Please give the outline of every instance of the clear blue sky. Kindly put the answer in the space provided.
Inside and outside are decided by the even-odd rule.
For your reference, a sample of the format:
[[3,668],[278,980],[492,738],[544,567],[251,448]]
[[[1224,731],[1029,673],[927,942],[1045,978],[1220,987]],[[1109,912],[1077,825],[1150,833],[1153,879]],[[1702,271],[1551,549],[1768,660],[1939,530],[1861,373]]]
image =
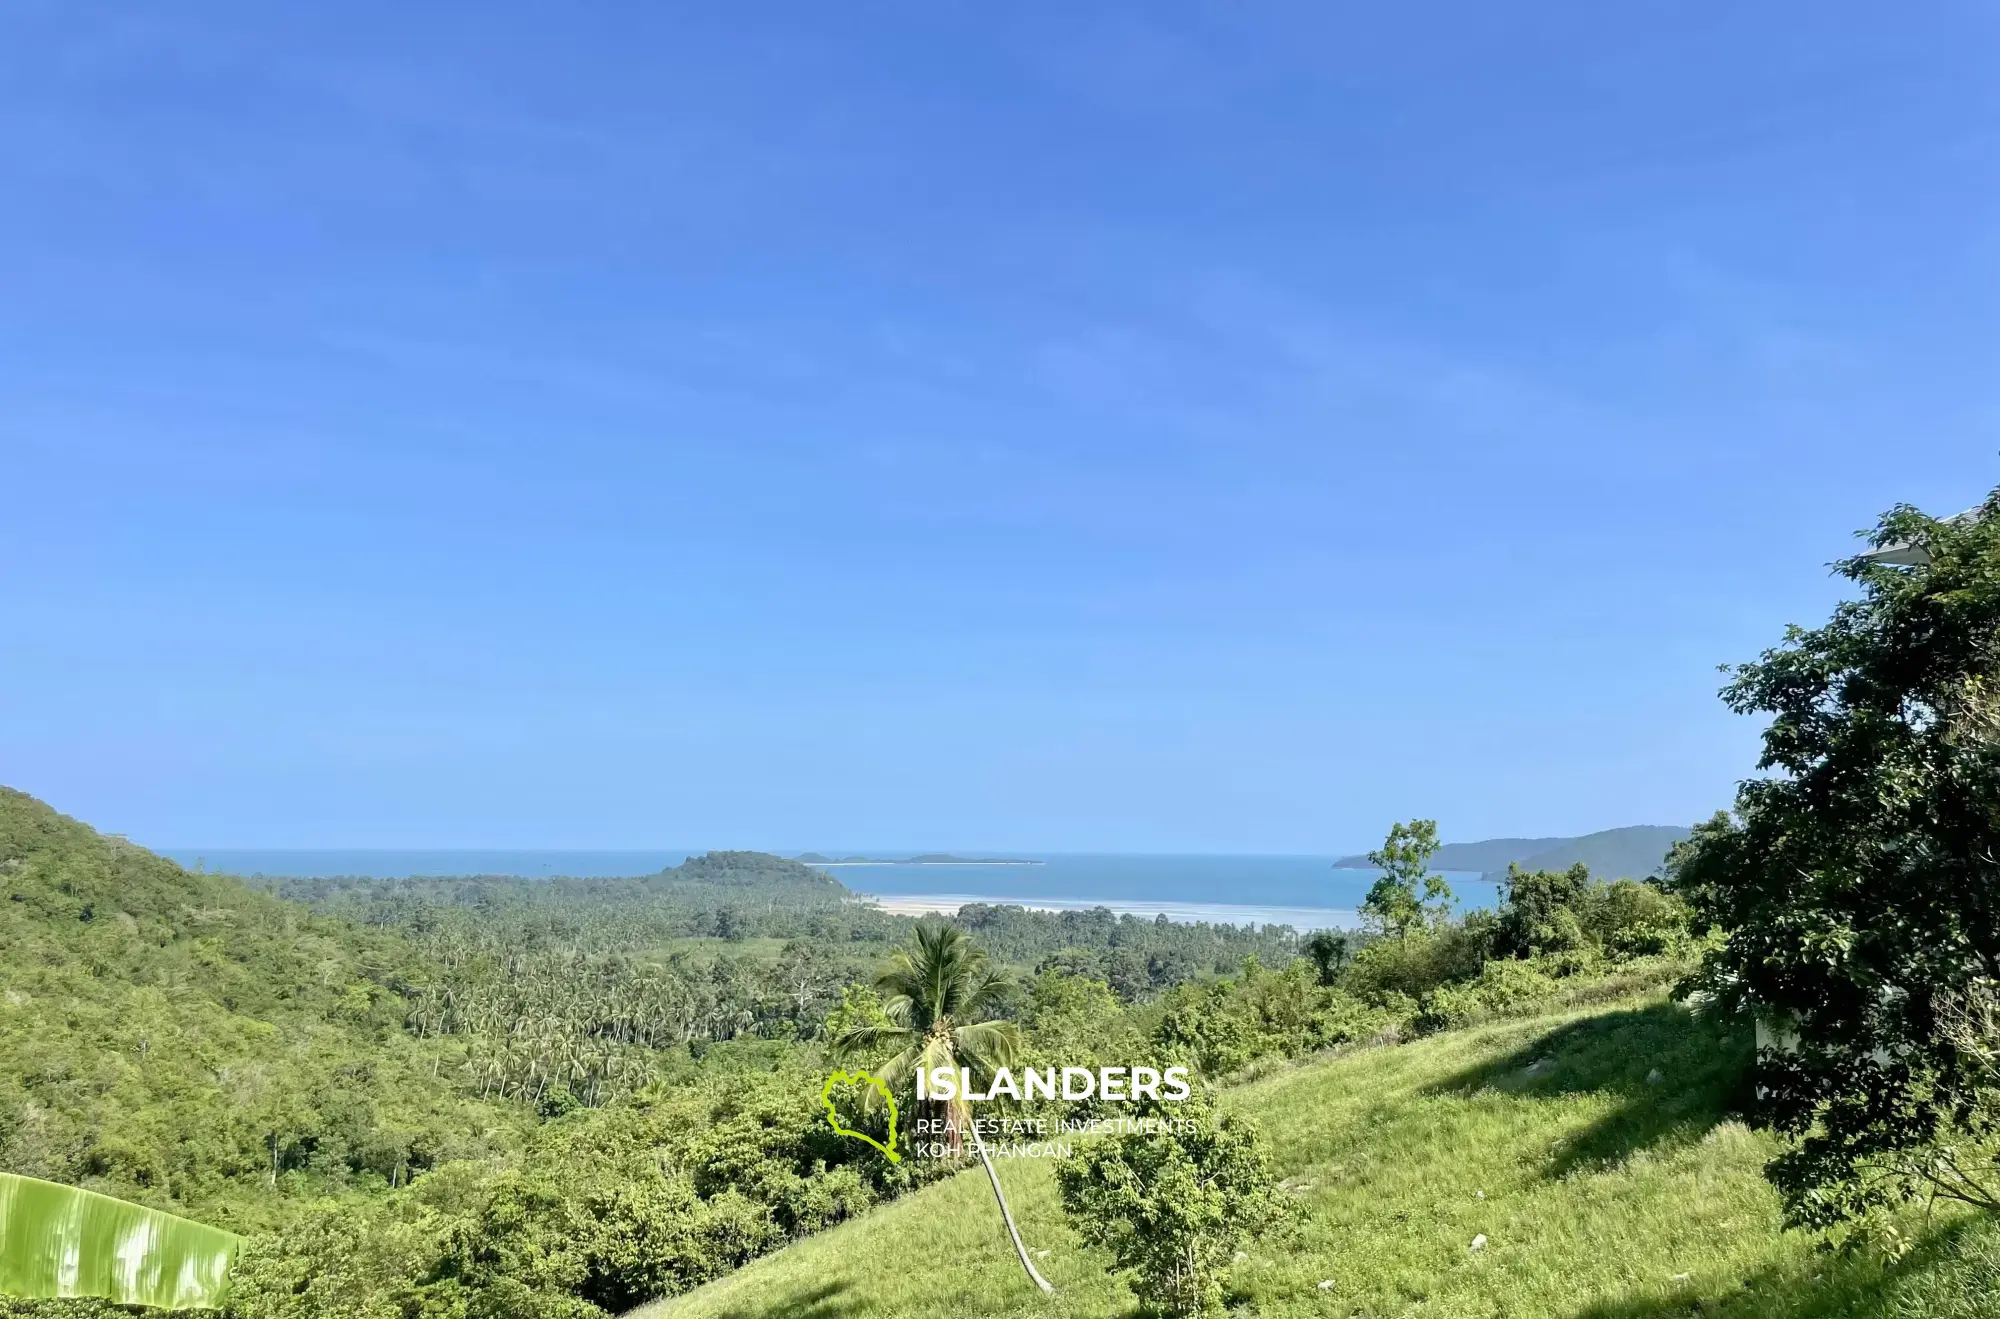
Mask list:
[[1755,729],[1719,707],[1715,665],[1748,657],[1837,598],[1824,566],[1892,502],[1956,512],[2000,480],[2000,14],[1989,4],[513,5],[10,5],[0,20],[0,777],[100,826],[163,846],[949,846],[996,849],[1338,851],[1376,841],[1392,818],[1437,816],[1448,839],[1691,820],[1723,804],[1754,758]]

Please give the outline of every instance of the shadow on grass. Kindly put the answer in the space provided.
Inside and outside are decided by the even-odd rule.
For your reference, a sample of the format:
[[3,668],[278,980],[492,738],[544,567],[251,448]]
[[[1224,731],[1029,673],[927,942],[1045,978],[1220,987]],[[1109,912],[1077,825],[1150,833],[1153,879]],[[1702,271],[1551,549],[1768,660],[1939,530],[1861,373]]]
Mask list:
[[1615,1108],[1557,1146],[1546,1172],[1551,1177],[1618,1165],[1635,1152],[1691,1145],[1742,1107],[1754,1051],[1750,1029],[1727,1020],[1698,1017],[1677,1004],[1665,1003],[1583,1019],[1549,1032],[1492,1061],[1431,1085],[1425,1093],[1467,1095],[1483,1091],[1543,1097],[1585,1093],[1614,1096]]
[[1730,1317],[1734,1319],[1989,1319],[2000,1312],[2000,1236],[1991,1222],[1968,1219],[1924,1237],[1904,1260],[1889,1266],[1865,1256],[1826,1255],[1805,1277],[1780,1268],[1763,1269],[1736,1287],[1723,1292],[1689,1290],[1679,1294],[1601,1302],[1575,1312],[1568,1319],[1667,1319],[1671,1316]]
[[717,1319],[848,1319],[865,1313],[868,1307],[863,1298],[847,1295],[852,1285],[845,1281],[834,1281],[811,1285],[802,1285],[783,1295],[751,1305],[734,1306],[718,1313]]

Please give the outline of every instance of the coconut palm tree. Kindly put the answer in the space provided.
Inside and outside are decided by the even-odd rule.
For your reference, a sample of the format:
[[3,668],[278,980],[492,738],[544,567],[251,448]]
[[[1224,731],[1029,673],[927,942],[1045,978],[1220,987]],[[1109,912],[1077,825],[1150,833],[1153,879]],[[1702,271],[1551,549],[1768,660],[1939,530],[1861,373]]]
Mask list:
[[[909,948],[898,950],[891,965],[875,982],[889,1024],[861,1025],[843,1032],[833,1043],[842,1054],[892,1045],[898,1051],[874,1072],[887,1088],[900,1092],[912,1084],[918,1070],[969,1068],[983,1082],[998,1067],[1014,1065],[1022,1040],[1013,1022],[978,1019],[998,1006],[1008,982],[990,967],[985,955],[961,930],[949,925],[918,925]],[[1035,1268],[1022,1241],[995,1170],[962,1092],[954,1100],[925,1100],[933,1115],[944,1117],[951,1150],[958,1154],[967,1134],[985,1169],[1022,1268],[1044,1293],[1055,1290]]]

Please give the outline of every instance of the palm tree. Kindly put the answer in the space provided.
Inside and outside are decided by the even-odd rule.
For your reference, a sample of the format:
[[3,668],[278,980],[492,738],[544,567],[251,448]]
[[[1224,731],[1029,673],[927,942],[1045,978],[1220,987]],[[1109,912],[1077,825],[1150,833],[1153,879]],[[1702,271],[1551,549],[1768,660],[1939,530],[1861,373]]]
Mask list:
[[[901,1092],[920,1069],[968,1067],[984,1081],[997,1067],[1012,1066],[1020,1051],[1020,1033],[1013,1022],[976,1019],[999,1006],[1008,982],[990,967],[985,956],[962,931],[950,925],[917,926],[910,947],[897,951],[891,966],[875,982],[890,1024],[857,1026],[842,1033],[833,1044],[843,1054],[885,1045],[898,1045],[898,1050],[875,1074],[889,1089]],[[986,1172],[1023,1269],[1044,1293],[1055,1290],[1036,1270],[1022,1241],[995,1170],[962,1092],[953,1099],[924,1101],[947,1120],[946,1131],[953,1153],[960,1153],[967,1132]]]

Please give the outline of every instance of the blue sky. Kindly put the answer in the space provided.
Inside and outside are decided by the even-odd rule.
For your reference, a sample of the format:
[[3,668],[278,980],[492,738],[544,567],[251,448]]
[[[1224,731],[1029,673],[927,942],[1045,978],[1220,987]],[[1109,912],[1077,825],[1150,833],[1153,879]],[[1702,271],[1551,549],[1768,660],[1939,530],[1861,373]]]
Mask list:
[[1755,728],[1719,707],[1715,665],[1748,657],[1837,598],[1824,566],[1892,502],[1956,512],[2000,480],[1999,16],[1989,4],[1271,5],[135,5],[112,10],[30,2],[0,19],[0,780],[158,846],[947,846],[951,848],[1314,852],[1368,845],[1397,817],[1437,816],[1448,839],[1693,820],[1722,804],[1754,758]]

